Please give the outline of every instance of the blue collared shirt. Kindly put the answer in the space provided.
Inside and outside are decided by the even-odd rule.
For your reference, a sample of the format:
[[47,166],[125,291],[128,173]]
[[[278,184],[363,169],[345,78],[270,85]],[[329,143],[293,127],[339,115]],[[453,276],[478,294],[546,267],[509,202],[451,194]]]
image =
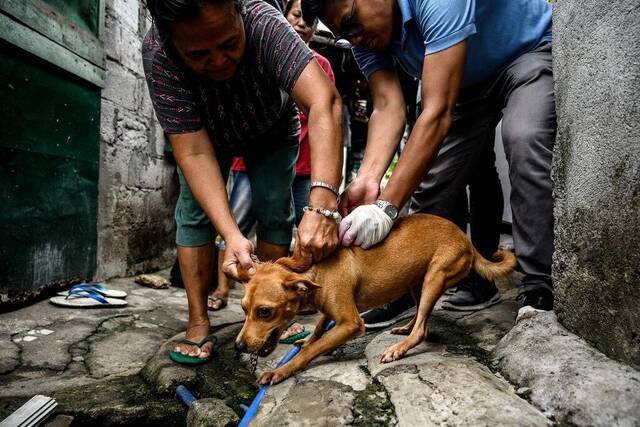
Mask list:
[[402,19],[402,27],[399,36],[392,41],[387,51],[383,53],[375,52],[355,46],[353,50],[360,67],[368,79],[376,70],[392,68],[397,64],[411,75],[419,79],[422,74],[424,57],[446,49],[466,39],[468,44],[462,87],[478,83],[496,74],[517,57],[536,48],[543,43],[551,41],[551,16],[552,8],[546,0],[397,0]]

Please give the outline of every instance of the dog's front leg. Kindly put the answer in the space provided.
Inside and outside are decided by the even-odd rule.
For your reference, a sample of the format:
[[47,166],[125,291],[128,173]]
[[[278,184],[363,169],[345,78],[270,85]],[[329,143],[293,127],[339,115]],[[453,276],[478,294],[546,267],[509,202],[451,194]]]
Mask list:
[[297,342],[296,341],[296,345],[301,345],[303,348],[308,346],[315,342],[322,337],[322,336],[326,331],[326,326],[330,319],[329,317],[323,314],[320,319],[317,323],[312,334],[306,339],[302,339]]
[[298,355],[285,365],[272,371],[266,372],[261,376],[258,382],[261,384],[276,384],[285,380],[304,368],[314,359],[318,356],[324,354],[333,350],[346,342],[363,331],[364,327],[361,320],[358,315],[358,321],[347,321],[337,322],[333,328],[325,333],[317,340],[302,348]]

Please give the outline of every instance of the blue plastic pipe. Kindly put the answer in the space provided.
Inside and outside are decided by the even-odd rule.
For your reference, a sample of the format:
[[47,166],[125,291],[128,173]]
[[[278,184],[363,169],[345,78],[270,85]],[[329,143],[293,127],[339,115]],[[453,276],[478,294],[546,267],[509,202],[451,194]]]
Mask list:
[[[247,427],[258,412],[261,402],[265,395],[270,385],[266,384],[260,387],[258,392],[239,424],[238,427]],[[282,366],[287,363],[299,353],[301,347],[295,344],[292,349],[281,359],[277,365],[277,368]],[[326,330],[331,329],[336,323],[332,320],[326,324]]]
[[197,399],[193,395],[185,386],[181,385],[179,385],[176,390],[176,395],[181,402],[190,408]]

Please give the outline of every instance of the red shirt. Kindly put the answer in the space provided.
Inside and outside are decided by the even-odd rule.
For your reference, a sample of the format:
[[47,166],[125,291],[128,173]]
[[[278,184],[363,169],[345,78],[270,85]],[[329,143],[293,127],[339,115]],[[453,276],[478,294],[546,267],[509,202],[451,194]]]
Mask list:
[[[301,110],[299,114],[301,128],[300,137],[299,135],[300,147],[299,156],[296,165],[296,175],[311,175],[311,165],[307,117]],[[335,77],[329,61],[324,57],[315,51],[312,50],[316,60],[332,82],[335,83]],[[230,169],[235,172],[245,172],[245,166],[241,157],[234,158]]]

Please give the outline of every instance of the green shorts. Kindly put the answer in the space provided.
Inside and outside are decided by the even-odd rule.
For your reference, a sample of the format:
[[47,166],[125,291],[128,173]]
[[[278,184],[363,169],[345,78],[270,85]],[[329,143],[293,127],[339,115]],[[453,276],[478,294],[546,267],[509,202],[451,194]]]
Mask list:
[[[251,187],[253,210],[257,223],[257,238],[268,243],[278,245],[289,245],[292,237],[292,229],[295,222],[295,213],[291,189],[295,174],[295,167],[298,155],[299,146],[297,137],[289,137],[286,143],[243,155]],[[209,219],[192,194],[180,169],[178,168],[180,192],[175,211],[176,229],[176,242],[177,246],[195,247],[213,243],[216,233]],[[225,182],[229,171],[230,159],[223,156],[218,157]]]

